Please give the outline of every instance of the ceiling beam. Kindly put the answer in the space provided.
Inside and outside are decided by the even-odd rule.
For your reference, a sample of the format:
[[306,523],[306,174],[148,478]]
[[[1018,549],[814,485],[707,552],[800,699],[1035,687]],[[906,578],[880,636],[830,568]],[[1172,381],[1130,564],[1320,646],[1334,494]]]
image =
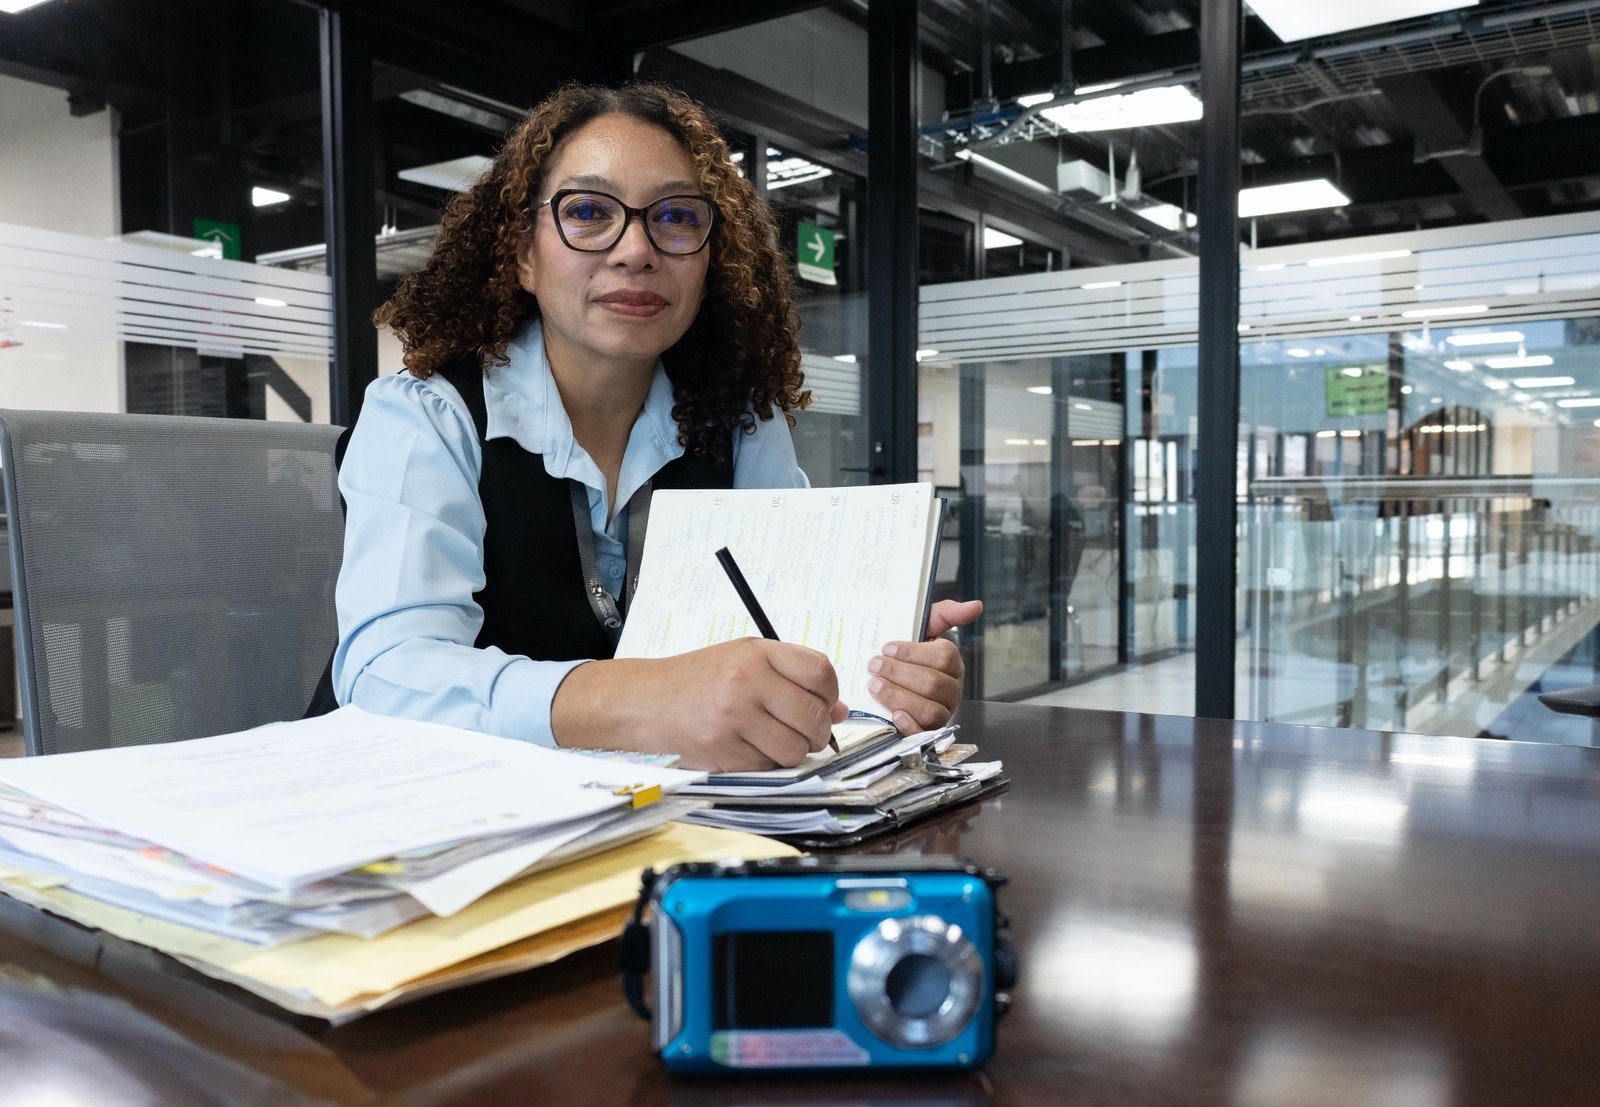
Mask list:
[[1402,119],[1411,125],[1417,153],[1451,151],[1433,158],[1456,183],[1473,207],[1488,220],[1520,219],[1524,213],[1479,152],[1467,153],[1470,137],[1470,122],[1465,125],[1430,76],[1421,74],[1404,74],[1380,80],[1377,84]]

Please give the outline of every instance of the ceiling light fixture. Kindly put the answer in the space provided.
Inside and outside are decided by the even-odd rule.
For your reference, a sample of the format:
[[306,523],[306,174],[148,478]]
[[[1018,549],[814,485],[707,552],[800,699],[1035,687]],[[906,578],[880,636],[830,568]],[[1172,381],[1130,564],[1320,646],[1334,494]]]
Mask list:
[[[1038,114],[1072,133],[1088,133],[1194,121],[1201,118],[1203,110],[1202,102],[1186,84],[1143,89],[1125,94],[1113,94],[1042,109]],[[1093,88],[1077,90],[1080,96]]]
[[1473,365],[1470,361],[1463,359],[1451,359],[1444,362],[1445,367],[1458,372],[1468,372],[1473,369]]
[[288,201],[292,198],[289,193],[259,186],[254,186],[251,191],[251,198],[253,206],[258,207],[270,206]]
[[481,155],[469,155],[463,157],[400,170],[397,175],[402,180],[448,191],[466,192],[490,164],[492,159]]
[[1517,331],[1476,331],[1448,335],[1445,340],[1450,345],[1459,347],[1501,344],[1521,344],[1525,339],[1525,334]]
[[1486,367],[1496,370],[1504,370],[1545,367],[1553,364],[1553,358],[1547,355],[1538,355],[1486,358],[1485,363]]
[[818,165],[806,159],[795,156],[781,157],[774,160],[770,155],[774,152],[769,149],[769,158],[767,168],[769,191],[815,181],[832,175],[832,169]]
[[1055,98],[1055,93],[1049,91],[1017,96],[1017,104],[1023,108],[1031,107],[1048,102]]
[[985,250],[989,250],[1022,245],[1023,241],[1020,237],[1012,235],[986,225],[983,229],[983,246]]
[[[1581,408],[1600,407],[1600,397],[1586,397],[1560,400],[1556,401],[1557,406],[1563,408]],[[1596,425],[1600,425],[1598,420]]]
[[1043,385],[1039,386],[1031,386],[1027,388],[1028,393],[1044,396],[1048,396],[1053,394],[1053,388],[1049,385]]
[[1085,283],[1079,287],[1084,290],[1096,290],[1120,287],[1123,282],[1119,280],[1110,280]]
[[1284,42],[1289,43],[1409,18],[1476,6],[1479,0],[1248,0],[1249,9]]
[[1525,389],[1567,387],[1575,384],[1575,379],[1570,376],[1553,376],[1549,377],[1532,377],[1516,378],[1513,382],[1516,387]]
[[46,2],[46,0],[0,0],[0,12],[11,14],[16,14]]
[[849,364],[853,364],[857,363],[857,355],[853,354],[843,354],[839,355],[833,355],[833,360]]
[[1324,177],[1312,180],[1291,182],[1240,189],[1238,196],[1238,217],[1246,218],[1300,211],[1341,207],[1349,204],[1351,199]]

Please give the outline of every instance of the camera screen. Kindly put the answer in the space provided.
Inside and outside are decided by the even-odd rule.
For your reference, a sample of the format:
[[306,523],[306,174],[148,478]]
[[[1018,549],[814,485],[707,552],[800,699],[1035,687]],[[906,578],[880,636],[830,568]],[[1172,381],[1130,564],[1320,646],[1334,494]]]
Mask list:
[[713,937],[713,1029],[818,1028],[834,1025],[834,935],[828,931],[789,931],[785,932],[735,932],[719,934]]

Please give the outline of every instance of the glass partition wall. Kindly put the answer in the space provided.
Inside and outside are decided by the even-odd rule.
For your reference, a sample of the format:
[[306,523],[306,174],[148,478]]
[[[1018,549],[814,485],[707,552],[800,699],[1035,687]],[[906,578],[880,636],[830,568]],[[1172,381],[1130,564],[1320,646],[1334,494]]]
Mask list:
[[[1231,658],[1212,659],[1207,671],[1233,673],[1237,715],[1266,720],[1593,743],[1592,724],[1546,711],[1534,692],[1594,681],[1600,580],[1594,513],[1600,486],[1600,214],[1600,169],[1576,155],[1593,147],[1600,104],[1586,58],[1597,40],[1585,8],[1485,2],[1471,9],[1371,26],[1352,13],[1315,35],[1282,37],[1272,22],[1247,12],[1241,70],[1240,413],[1236,450],[1238,638]],[[1198,456],[1229,444],[1198,441],[1197,273],[1198,35],[1172,69],[1142,72],[1135,43],[1105,37],[1123,4],[1077,3],[1059,27],[1063,49],[1027,51],[1002,7],[923,6],[925,62],[946,67],[947,111],[924,119],[924,252],[942,263],[924,276],[920,313],[925,452],[960,500],[961,590],[987,601],[970,666],[976,696],[1188,713],[1193,710],[1197,546],[1193,488]],[[1060,263],[1021,271],[991,264],[979,242],[991,227],[1060,251]],[[1146,91],[1190,110],[1117,127],[1085,117],[1127,110]],[[1197,31],[1200,5],[1172,5],[1167,43]],[[967,282],[954,278],[960,242],[973,241]]]
[[[1524,700],[1541,686],[1593,682],[1593,629],[1600,618],[1600,345],[1600,228],[1590,216],[1564,216],[1244,252],[1240,376],[1245,403],[1238,463],[1241,631],[1236,663],[1239,715],[1258,719],[1456,734],[1525,734],[1589,742],[1588,722],[1557,717]],[[1192,648],[1193,512],[1196,262],[1175,261],[924,288],[922,339],[958,365],[962,402],[981,405],[983,464],[974,492],[983,499],[977,591],[988,603],[980,664],[985,695],[1029,696],[1128,661],[1156,662]],[[1054,356],[996,357],[1007,346]],[[1085,287],[1115,281],[1115,296]]]

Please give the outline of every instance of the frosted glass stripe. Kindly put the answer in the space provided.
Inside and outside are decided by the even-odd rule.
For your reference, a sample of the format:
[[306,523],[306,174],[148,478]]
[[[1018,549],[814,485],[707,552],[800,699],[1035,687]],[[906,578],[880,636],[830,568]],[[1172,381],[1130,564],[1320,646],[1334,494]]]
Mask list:
[[[1428,324],[1441,327],[1600,315],[1600,213],[1582,214],[1244,252],[1241,259],[1241,341],[1309,335],[1327,336],[1419,329],[1425,322],[1404,312],[1470,304],[1488,308],[1477,314],[1433,317]],[[930,286],[921,289],[919,345],[938,349],[943,363],[1191,346],[1198,342],[1198,260],[1173,260]],[[1409,251],[1406,256],[1363,259],[1362,255]]]
[[330,280],[324,275],[234,261],[199,257],[157,247],[97,239],[0,223],[0,328],[25,333],[29,326],[124,340],[190,348],[227,355],[250,353],[328,360],[331,356],[332,338]]

